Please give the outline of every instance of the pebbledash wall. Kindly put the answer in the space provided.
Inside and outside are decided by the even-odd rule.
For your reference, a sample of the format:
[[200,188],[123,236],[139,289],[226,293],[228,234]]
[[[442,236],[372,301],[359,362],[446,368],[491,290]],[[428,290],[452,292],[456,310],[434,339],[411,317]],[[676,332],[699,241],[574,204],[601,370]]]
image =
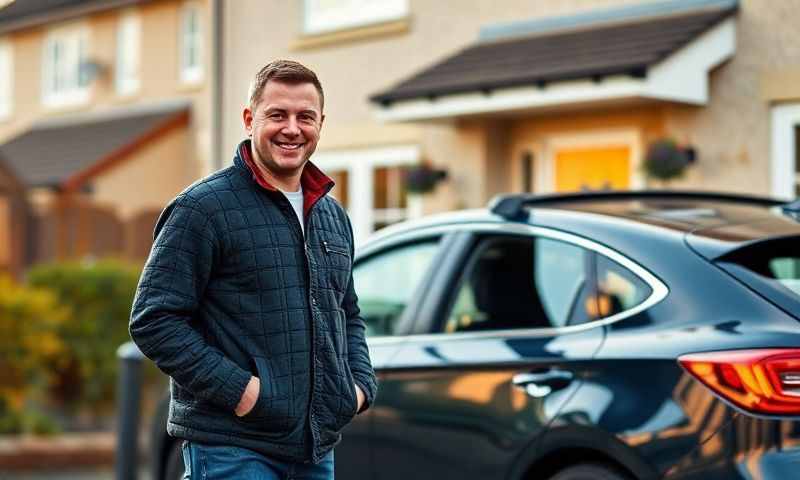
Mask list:
[[[646,182],[639,164],[649,142],[667,136],[696,149],[697,160],[684,179],[672,182],[669,187],[741,192],[794,197],[797,190],[798,136],[800,129],[800,30],[795,28],[800,16],[799,0],[747,0],[728,2],[738,9],[732,16],[732,52],[706,74],[708,100],[692,105],[670,100],[618,101],[533,108],[522,111],[501,111],[396,121],[368,97],[382,91],[475,43],[483,27],[525,21],[582,18],[613,9],[707,6],[715,1],[689,0],[682,2],[609,0],[483,1],[437,2],[422,0],[385,0],[384,14],[369,10],[362,1],[345,2],[336,7],[320,1],[241,0],[223,3],[223,149],[227,159],[242,137],[241,114],[250,77],[270,59],[291,58],[308,65],[318,73],[326,90],[325,123],[315,161],[339,181],[338,196],[345,198],[360,239],[383,224],[423,213],[484,206],[494,194],[509,191],[553,192],[558,189],[554,171],[557,157],[590,150],[595,155],[613,155],[613,148],[622,148],[629,159],[625,181],[629,189],[663,185]],[[397,167],[427,162],[448,172],[448,179],[420,200],[406,197],[400,182]],[[364,10],[353,19],[344,5]]]

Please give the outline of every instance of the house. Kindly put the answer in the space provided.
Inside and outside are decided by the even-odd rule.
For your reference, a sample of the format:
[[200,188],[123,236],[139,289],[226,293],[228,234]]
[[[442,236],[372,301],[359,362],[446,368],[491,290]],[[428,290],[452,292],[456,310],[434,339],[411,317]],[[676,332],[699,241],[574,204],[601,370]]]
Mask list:
[[[800,12],[796,0],[707,0],[633,0],[530,1],[526,0],[437,2],[418,0],[281,1],[243,0],[227,5],[222,12],[226,54],[223,60],[223,151],[230,152],[243,135],[239,121],[249,78],[265,63],[276,58],[293,58],[317,71],[326,90],[326,121],[319,146],[312,160],[337,180],[336,194],[346,203],[359,238],[383,225],[424,212],[483,206],[497,192],[543,193],[589,189],[636,189],[664,186],[645,177],[642,161],[653,142],[672,138],[680,147],[678,152],[694,160],[683,178],[670,182],[669,187],[763,194],[792,198],[798,193],[800,125]],[[420,199],[404,190],[401,167],[425,163],[447,172],[446,180]]]
[[0,269],[18,273],[33,263],[58,259],[115,256],[141,262],[149,251],[154,223],[163,206],[187,185],[220,166],[213,161],[214,121],[211,114],[214,98],[213,1],[209,0],[16,0],[0,8]]

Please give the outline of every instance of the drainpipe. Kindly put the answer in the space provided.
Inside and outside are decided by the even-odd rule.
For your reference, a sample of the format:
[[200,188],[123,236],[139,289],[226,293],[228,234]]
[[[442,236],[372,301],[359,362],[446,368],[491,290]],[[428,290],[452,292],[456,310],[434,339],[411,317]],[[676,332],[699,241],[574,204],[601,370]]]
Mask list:
[[222,149],[223,135],[223,75],[224,15],[223,0],[212,0],[213,35],[213,80],[211,104],[212,167],[214,171],[223,167],[223,153]]

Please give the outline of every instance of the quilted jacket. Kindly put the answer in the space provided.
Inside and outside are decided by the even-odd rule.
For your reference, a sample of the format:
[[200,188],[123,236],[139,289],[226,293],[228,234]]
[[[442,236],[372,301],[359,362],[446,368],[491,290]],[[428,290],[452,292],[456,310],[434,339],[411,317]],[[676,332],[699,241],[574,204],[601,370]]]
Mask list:
[[[326,194],[332,184],[325,186],[314,205],[306,205],[306,237],[291,206],[282,193],[260,187],[244,159],[250,145],[245,141],[238,150],[233,165],[191,185],[168,205],[157,222],[153,247],[142,274],[133,306],[130,327],[131,337],[146,356],[171,377],[171,399],[167,431],[173,436],[194,441],[245,447],[283,461],[318,462],[341,440],[340,430],[355,416],[357,404],[354,381],[367,396],[362,411],[374,401],[377,387],[366,344],[364,323],[360,315],[352,280],[353,237],[349,219],[341,206]],[[252,412],[240,418],[233,413],[252,374],[260,378],[261,392]],[[302,178],[310,169],[323,175],[309,162]]]

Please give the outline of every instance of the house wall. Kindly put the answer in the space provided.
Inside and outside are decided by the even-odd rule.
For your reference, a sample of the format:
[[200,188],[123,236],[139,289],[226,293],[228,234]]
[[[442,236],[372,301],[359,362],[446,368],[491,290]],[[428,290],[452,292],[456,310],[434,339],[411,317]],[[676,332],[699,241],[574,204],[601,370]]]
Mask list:
[[[675,184],[681,186],[763,194],[770,194],[770,138],[771,132],[770,111],[773,106],[789,102],[800,102],[800,33],[796,26],[799,5],[796,0],[778,0],[770,3],[767,9],[760,0],[742,0],[737,25],[737,49],[734,57],[711,74],[709,104],[700,108],[668,106],[665,111],[667,133],[682,142],[694,144],[698,150],[698,161],[692,176]],[[787,170],[786,175],[794,174]]]
[[[210,12],[210,0],[193,0],[201,9],[203,40],[203,64],[205,71],[203,81],[191,85],[183,84],[179,78],[179,29],[180,11],[185,2],[181,0],[159,0],[126,9],[111,10],[90,15],[83,18],[18,31],[0,37],[8,40],[12,46],[14,71],[13,95],[14,101],[12,116],[0,122],[0,143],[20,133],[38,120],[77,112],[98,111],[138,104],[149,104],[163,100],[182,98],[192,102],[192,142],[187,143],[186,166],[192,178],[198,178],[212,171],[211,124],[212,24]],[[91,85],[90,99],[87,104],[55,108],[42,105],[42,83],[43,45],[49,30],[71,25],[85,25],[89,31],[89,57],[105,66],[105,71]],[[121,96],[115,91],[114,74],[118,20],[128,11],[138,12],[141,28],[140,89],[134,94]]]
[[111,207],[122,220],[126,221],[141,212],[154,210],[159,211],[189,184],[193,181],[181,160],[187,147],[191,140],[189,131],[183,128],[174,130],[162,137],[144,146],[129,157],[91,182],[92,198],[97,205]]

